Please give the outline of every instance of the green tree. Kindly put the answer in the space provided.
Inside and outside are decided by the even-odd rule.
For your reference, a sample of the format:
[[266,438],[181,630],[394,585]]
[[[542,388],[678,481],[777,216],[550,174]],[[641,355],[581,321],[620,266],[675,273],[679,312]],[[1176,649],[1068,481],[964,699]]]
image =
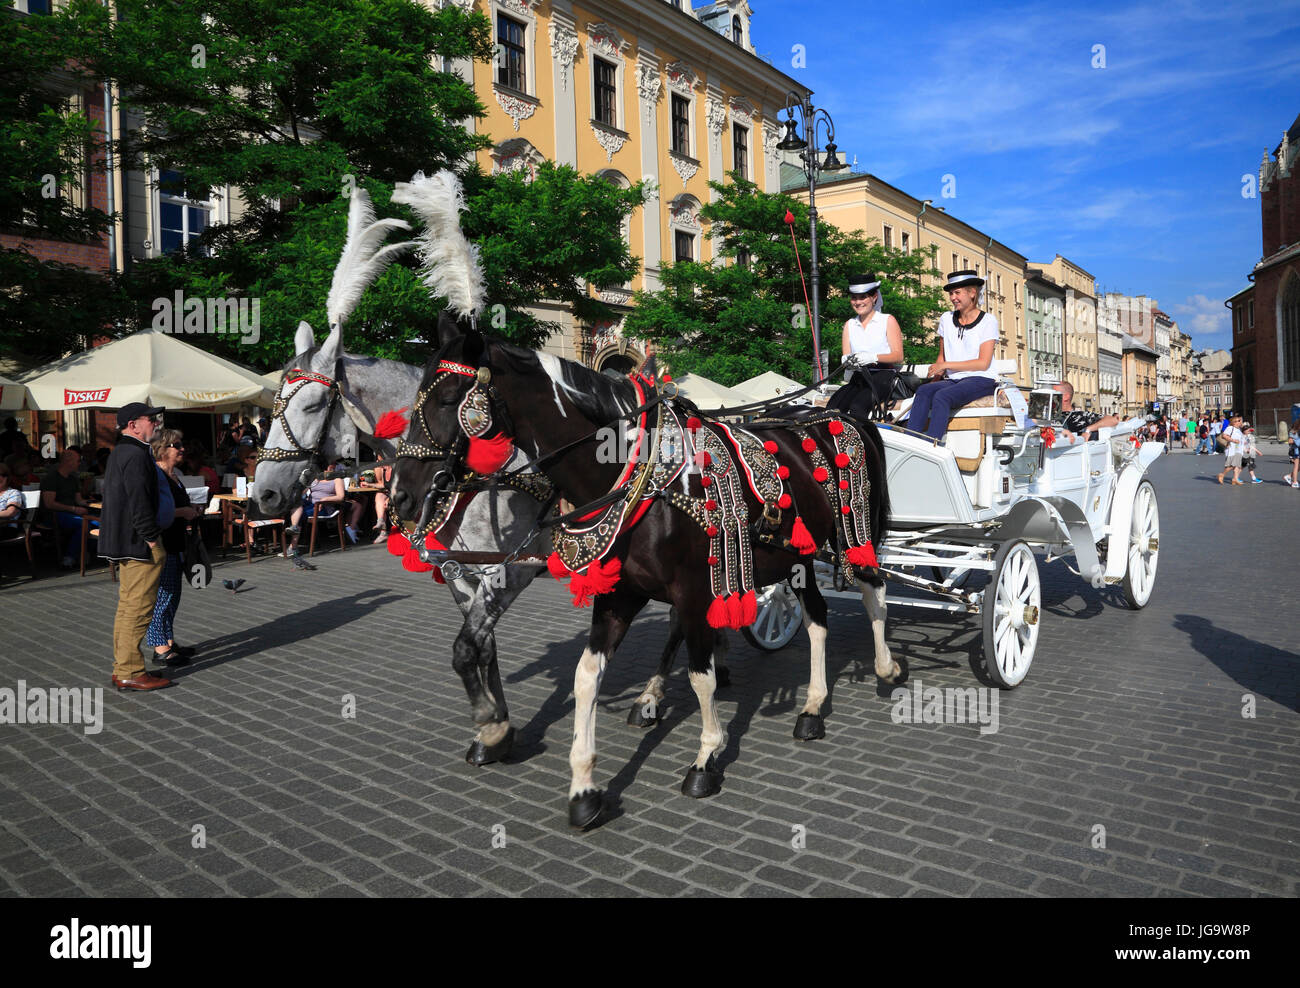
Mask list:
[[[787,195],[765,193],[733,172],[730,183],[709,183],[717,198],[700,209],[716,254],[725,260],[722,266],[681,261],[661,268],[662,289],[638,294],[624,331],[651,342],[675,372],[694,372],[730,385],[770,369],[808,384],[812,379],[812,345],[811,318],[800,281],[799,260],[807,279],[810,256],[808,207]],[[840,327],[852,314],[845,287],[853,275],[873,271],[881,278],[885,309],[899,319],[908,359],[926,363],[937,354],[926,342],[945,303],[940,289],[923,285],[922,275],[937,275],[930,254],[902,252],[819,221],[818,236],[823,349],[831,350],[833,367],[840,352]],[[794,224],[784,221],[788,211]]]
[[0,118],[5,136],[0,141],[0,232],[20,238],[14,246],[0,247],[0,357],[34,364],[54,358],[78,345],[78,337],[108,329],[116,319],[120,300],[107,274],[66,262],[39,259],[32,250],[32,240],[53,240],[72,246],[99,244],[111,218],[99,209],[81,203],[87,174],[96,167],[103,150],[93,123],[62,94],[94,84],[71,59],[76,50],[70,12],[61,9],[50,15],[25,16],[9,12],[0,17]]

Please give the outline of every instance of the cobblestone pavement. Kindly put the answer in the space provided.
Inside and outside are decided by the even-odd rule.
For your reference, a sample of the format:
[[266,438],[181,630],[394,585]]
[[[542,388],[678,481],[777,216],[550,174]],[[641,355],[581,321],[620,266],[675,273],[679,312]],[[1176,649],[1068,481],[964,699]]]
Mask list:
[[[465,694],[448,661],[458,616],[446,590],[401,570],[380,546],[317,555],[318,571],[302,574],[276,558],[220,563],[216,577],[244,577],[242,592],[186,590],[177,633],[203,653],[170,690],[144,695],[105,690],[102,733],[67,725],[0,725],[0,888],[6,895],[766,895],[1295,896],[1300,868],[1300,730],[1294,572],[1300,493],[1282,485],[1283,447],[1268,445],[1258,487],[1220,487],[1212,481],[1221,459],[1177,452],[1153,465],[1163,527],[1157,588],[1149,608],[1137,613],[1054,564],[1044,567],[1044,613],[1037,659],[1026,682],[999,697],[999,730],[981,736],[977,724],[894,724],[889,696],[871,677],[869,625],[857,601],[832,599],[829,671],[833,690],[825,740],[801,745],[790,734],[807,678],[807,636],[776,654],[761,654],[733,635],[732,684],[719,703],[729,737],[722,794],[695,802],[677,791],[700,735],[697,705],[681,668],[671,678],[666,721],[644,734],[624,726],[628,705],[652,670],[668,626],[663,605],[648,608],[609,668],[598,709],[599,781],[607,790],[612,818],[587,835],[570,832],[566,817],[572,678],[588,618],[551,579],[537,581],[498,626],[503,679],[519,735],[511,763],[474,770],[461,759],[471,735]],[[107,686],[115,588],[102,568],[83,579],[73,574],[4,584],[1,686]],[[972,687],[981,644],[977,620],[892,608],[888,635],[916,685]],[[355,697],[355,717],[343,716],[347,694]]]

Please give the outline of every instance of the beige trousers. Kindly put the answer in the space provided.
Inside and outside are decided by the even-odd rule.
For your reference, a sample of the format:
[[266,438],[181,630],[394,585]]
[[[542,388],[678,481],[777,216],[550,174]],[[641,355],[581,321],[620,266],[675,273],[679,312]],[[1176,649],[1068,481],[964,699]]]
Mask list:
[[160,541],[151,549],[151,561],[126,560],[119,563],[119,601],[115,617],[113,638],[114,660],[113,675],[122,680],[136,677],[145,671],[146,667],[140,651],[140,644],[147,631],[153,613],[166,553]]

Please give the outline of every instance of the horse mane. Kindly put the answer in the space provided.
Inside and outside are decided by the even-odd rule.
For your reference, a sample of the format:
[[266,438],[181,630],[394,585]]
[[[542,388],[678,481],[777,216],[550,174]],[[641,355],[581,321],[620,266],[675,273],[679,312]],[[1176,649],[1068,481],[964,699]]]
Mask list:
[[637,407],[640,403],[632,383],[626,378],[616,378],[567,359],[526,349],[498,340],[491,340],[491,350],[503,357],[507,366],[521,374],[541,374],[549,377],[555,386],[562,391],[584,416],[596,423],[615,419]]

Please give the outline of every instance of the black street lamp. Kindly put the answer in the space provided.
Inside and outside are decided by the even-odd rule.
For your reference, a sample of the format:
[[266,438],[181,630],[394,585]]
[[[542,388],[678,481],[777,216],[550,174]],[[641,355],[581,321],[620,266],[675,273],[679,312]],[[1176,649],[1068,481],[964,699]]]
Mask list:
[[[786,134],[776,146],[781,151],[797,151],[808,183],[809,192],[810,222],[811,315],[814,346],[814,379],[819,383],[824,379],[821,360],[820,329],[819,265],[817,241],[817,225],[818,217],[815,201],[816,184],[822,172],[837,172],[845,169],[845,164],[838,158],[833,120],[824,109],[815,108],[809,98],[792,91],[786,97]],[[819,127],[825,128],[825,159],[819,159],[820,152]],[[808,139],[799,137],[796,110]]]

